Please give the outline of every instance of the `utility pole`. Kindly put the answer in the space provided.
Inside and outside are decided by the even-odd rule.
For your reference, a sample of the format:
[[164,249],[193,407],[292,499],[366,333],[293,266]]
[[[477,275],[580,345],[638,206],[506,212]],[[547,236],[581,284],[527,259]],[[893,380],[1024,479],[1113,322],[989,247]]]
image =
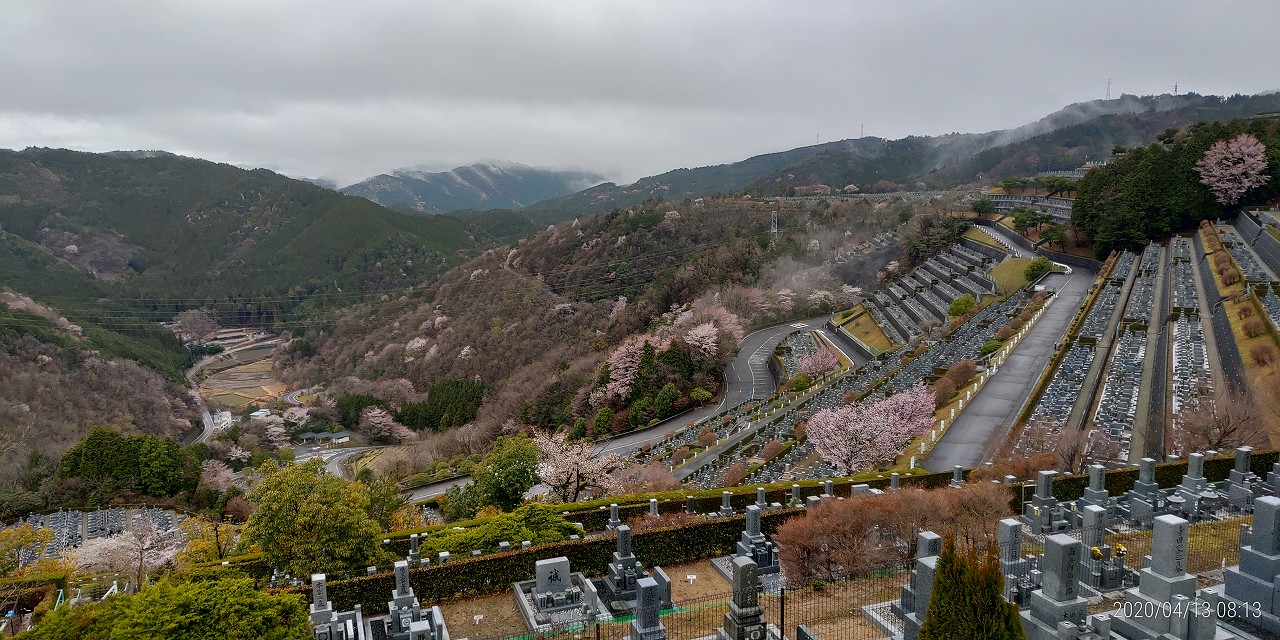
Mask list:
[[1107,81],[1106,96],[1105,100],[1110,100],[1111,80],[1109,77]]
[[776,248],[779,231],[778,226],[778,211],[776,210],[771,211],[772,216],[771,229],[772,239],[771,243]]

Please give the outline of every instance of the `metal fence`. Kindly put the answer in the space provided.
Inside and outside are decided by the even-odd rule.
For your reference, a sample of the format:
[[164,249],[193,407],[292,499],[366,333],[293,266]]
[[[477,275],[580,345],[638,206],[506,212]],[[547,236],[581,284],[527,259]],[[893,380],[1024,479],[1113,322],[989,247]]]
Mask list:
[[[794,639],[797,626],[802,624],[823,640],[871,640],[901,633],[901,621],[893,611],[910,579],[910,568],[916,563],[902,563],[900,555],[887,554],[877,569],[854,576],[810,582],[786,581],[779,576],[764,575],[756,596],[764,623]],[[1252,516],[1223,513],[1218,520],[1192,523],[1186,550],[1187,571],[1215,581],[1215,570],[1238,563],[1241,526],[1251,524]],[[662,612],[660,619],[670,640],[681,640],[714,637],[717,629],[723,626],[734,595],[727,584],[723,592],[700,598],[677,601],[671,609]],[[632,617],[626,616],[604,622],[539,633],[495,634],[469,634],[470,640],[622,640],[630,634]],[[1120,525],[1105,526],[1103,540],[1113,551],[1124,546],[1127,564],[1135,570],[1141,568],[1143,556],[1151,554],[1151,531]],[[1046,534],[1034,533],[1025,527],[1015,547],[1007,549],[1012,557],[1023,558],[1043,553]],[[1076,539],[1093,539],[1080,528],[1060,532]],[[1089,558],[1092,550],[1085,548],[1083,558]]]

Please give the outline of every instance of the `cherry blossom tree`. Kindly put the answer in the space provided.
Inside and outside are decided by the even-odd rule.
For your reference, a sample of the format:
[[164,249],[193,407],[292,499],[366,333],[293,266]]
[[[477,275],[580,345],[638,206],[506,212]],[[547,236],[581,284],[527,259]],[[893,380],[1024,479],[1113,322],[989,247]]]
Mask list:
[[825,346],[820,348],[814,353],[810,355],[798,358],[797,363],[800,371],[812,377],[820,376],[839,367],[839,358],[831,348]]
[[791,311],[794,307],[794,301],[795,295],[794,291],[788,288],[785,288],[778,291],[776,295],[776,305],[780,312],[787,313]]
[[609,381],[606,386],[606,396],[611,399],[620,398],[626,398],[629,394],[636,375],[646,341],[644,335],[631,335],[610,355],[608,362],[609,372]]
[[806,430],[808,440],[823,459],[839,468],[844,474],[852,474],[892,460],[901,454],[903,447],[933,424],[934,395],[920,383],[909,389],[873,403],[861,403],[820,411],[809,418]]
[[375,440],[398,443],[413,439],[414,433],[410,429],[399,423],[384,409],[374,406],[367,406],[361,412],[359,426],[360,431]]
[[538,476],[561,501],[567,503],[576,501],[584,492],[597,489],[607,493],[613,489],[615,471],[622,467],[623,461],[615,454],[602,455],[589,443],[582,441],[567,443],[565,433],[551,435],[535,431],[534,442],[538,449]]
[[283,415],[284,422],[292,427],[299,427],[307,423],[310,419],[310,411],[307,407],[295,406],[287,409]]
[[1250,134],[1241,134],[1229,140],[1221,140],[1215,143],[1196,164],[1196,169],[1201,178],[1201,182],[1211,190],[1218,202],[1224,206],[1231,206],[1237,203],[1248,191],[1269,181],[1270,177],[1267,173],[1268,164],[1265,145]]
[[131,581],[131,589],[136,590],[150,574],[172,563],[182,547],[182,541],[174,531],[160,531],[149,517],[142,517],[123,533],[117,535],[87,540],[76,552],[76,564],[81,570],[98,571],[110,571],[126,574]]
[[694,327],[685,334],[684,339],[688,344],[696,350],[707,356],[713,356],[717,354],[719,338],[719,332],[714,323],[709,322],[705,322]]
[[231,486],[233,482],[233,473],[230,467],[220,460],[210,459],[202,463],[201,468],[200,484],[214,491],[221,493]]

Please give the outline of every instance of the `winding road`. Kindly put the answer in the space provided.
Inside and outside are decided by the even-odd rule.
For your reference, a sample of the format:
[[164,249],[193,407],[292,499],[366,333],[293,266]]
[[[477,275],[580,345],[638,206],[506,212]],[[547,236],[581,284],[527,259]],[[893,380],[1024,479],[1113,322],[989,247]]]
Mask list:
[[[680,429],[756,398],[769,397],[777,388],[768,368],[768,359],[779,342],[793,331],[816,330],[856,365],[863,360],[845,351],[823,327],[831,315],[768,326],[747,335],[738,345],[737,353],[725,371],[725,394],[719,405],[700,407],[650,427],[607,439],[600,453],[614,453],[625,456],[637,450],[645,444],[662,439],[668,432]],[[413,501],[419,501],[445,493],[450,487],[470,483],[469,475],[428,484],[405,493]]]

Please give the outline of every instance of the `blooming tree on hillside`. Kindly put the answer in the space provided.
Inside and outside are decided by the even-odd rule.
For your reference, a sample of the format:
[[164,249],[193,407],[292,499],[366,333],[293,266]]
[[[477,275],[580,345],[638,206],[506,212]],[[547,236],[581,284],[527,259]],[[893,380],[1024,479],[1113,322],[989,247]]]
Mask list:
[[230,467],[220,460],[210,459],[203,462],[201,466],[200,484],[220,494],[230,487],[233,482],[233,473]]
[[143,517],[123,534],[86,540],[76,552],[76,565],[81,569],[118,572],[128,576],[132,584],[131,589],[136,590],[150,574],[172,563],[182,546],[181,540],[173,531],[160,531],[150,518]]
[[839,358],[831,348],[825,346],[820,348],[814,353],[810,355],[798,358],[797,363],[800,371],[812,377],[820,376],[828,372],[836,369],[839,365]]
[[809,418],[806,430],[808,440],[820,456],[846,474],[852,474],[892,460],[902,453],[903,447],[933,424],[934,394],[919,383],[909,389],[876,402],[861,403],[820,411]]
[[359,422],[359,430],[374,440],[398,443],[413,439],[414,433],[410,429],[399,423],[384,409],[374,406],[367,406],[361,412]]
[[533,438],[538,450],[538,476],[563,503],[575,502],[586,490],[598,489],[607,492],[612,489],[614,482],[613,473],[622,466],[622,460],[615,454],[600,455],[591,444],[584,441],[567,443],[565,433],[553,435],[537,432]]
[[1266,173],[1268,164],[1265,145],[1250,134],[1241,134],[1229,140],[1216,142],[1195,165],[1203,184],[1210,189],[1219,203],[1225,206],[1233,206],[1250,190],[1266,183],[1271,177]]
[[684,337],[685,341],[692,347],[704,355],[709,356],[713,356],[717,353],[719,337],[719,332],[714,324],[710,322],[706,322],[696,326],[688,331]]

